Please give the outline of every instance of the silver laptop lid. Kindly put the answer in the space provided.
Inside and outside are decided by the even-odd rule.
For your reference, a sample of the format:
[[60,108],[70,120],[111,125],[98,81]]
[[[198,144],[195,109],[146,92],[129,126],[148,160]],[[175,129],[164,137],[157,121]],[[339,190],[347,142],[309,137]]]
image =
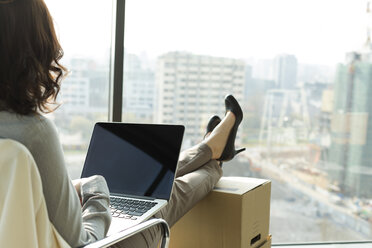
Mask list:
[[114,123],[96,123],[93,132],[87,155],[82,173],[82,177],[88,177],[94,175],[102,175],[106,180],[111,193],[116,194],[132,195],[169,200],[177,167],[184,131],[184,126],[178,125],[142,124]]

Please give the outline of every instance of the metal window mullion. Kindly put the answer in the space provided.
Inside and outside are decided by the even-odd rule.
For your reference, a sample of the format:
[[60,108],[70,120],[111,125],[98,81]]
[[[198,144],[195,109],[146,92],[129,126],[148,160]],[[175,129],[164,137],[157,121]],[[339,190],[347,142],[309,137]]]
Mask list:
[[124,44],[125,10],[125,0],[115,0],[116,5],[113,11],[115,13],[114,20],[113,36],[112,53],[112,71],[111,75],[110,96],[110,107],[109,120],[116,122],[122,122],[122,111],[123,89],[124,51]]

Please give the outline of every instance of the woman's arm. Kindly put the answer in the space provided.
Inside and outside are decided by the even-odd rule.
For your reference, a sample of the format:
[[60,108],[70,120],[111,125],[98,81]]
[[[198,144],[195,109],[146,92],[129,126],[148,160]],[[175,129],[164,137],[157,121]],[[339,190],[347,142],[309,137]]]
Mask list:
[[109,208],[109,193],[107,185],[103,177],[96,176],[81,180],[80,187],[82,197],[80,201],[76,190],[69,177],[65,164],[61,145],[54,125],[48,120],[43,117],[39,117],[40,121],[31,127],[29,141],[26,145],[35,159],[41,176],[43,187],[43,191],[47,206],[50,220],[62,237],[73,247],[81,246],[99,239],[103,238],[107,232],[111,219]]

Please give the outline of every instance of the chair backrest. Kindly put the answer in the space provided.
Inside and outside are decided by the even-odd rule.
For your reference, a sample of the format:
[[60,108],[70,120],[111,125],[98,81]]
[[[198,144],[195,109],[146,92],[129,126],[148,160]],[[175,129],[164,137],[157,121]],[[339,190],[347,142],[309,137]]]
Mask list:
[[[42,189],[42,184],[38,169],[32,156],[26,147],[16,141],[7,139],[0,139],[0,247],[7,247],[54,248],[70,248],[66,241],[61,237],[52,224],[49,219]],[[169,228],[166,222],[161,219],[150,219],[150,220],[86,246],[93,248],[106,248],[148,228],[157,225],[161,225],[163,232],[163,238],[161,242],[161,247],[168,247],[169,243]]]
[[55,229],[49,220],[45,201],[42,190],[42,185],[40,176],[34,160],[29,151],[21,144],[13,140],[5,139],[0,139],[0,247],[38,247],[42,248],[57,247],[64,248],[69,246]]

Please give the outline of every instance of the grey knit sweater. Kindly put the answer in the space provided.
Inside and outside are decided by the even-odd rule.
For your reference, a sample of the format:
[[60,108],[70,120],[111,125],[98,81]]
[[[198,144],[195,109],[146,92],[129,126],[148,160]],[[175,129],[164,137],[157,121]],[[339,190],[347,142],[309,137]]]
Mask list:
[[0,138],[6,138],[16,140],[26,146],[34,157],[42,179],[43,191],[47,206],[49,218],[53,225],[65,240],[73,247],[79,247],[104,237],[109,227],[111,220],[110,212],[108,207],[109,203],[109,193],[107,185],[103,177],[97,176],[81,180],[81,195],[83,206],[81,206],[77,192],[70,179],[65,165],[63,153],[55,127],[51,121],[40,115],[26,116],[22,116],[4,111],[0,111]]

